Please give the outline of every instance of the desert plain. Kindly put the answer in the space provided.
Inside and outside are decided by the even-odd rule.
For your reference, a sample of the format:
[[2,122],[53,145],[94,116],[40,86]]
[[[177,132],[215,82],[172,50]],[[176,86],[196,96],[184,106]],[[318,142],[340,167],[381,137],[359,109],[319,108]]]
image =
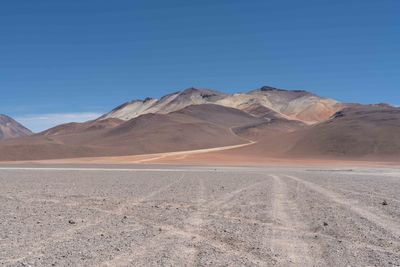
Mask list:
[[157,164],[150,165],[72,164],[3,164],[0,168],[0,265],[5,266],[400,266],[400,169],[394,166],[378,167],[331,166],[289,167],[242,167],[180,166]]

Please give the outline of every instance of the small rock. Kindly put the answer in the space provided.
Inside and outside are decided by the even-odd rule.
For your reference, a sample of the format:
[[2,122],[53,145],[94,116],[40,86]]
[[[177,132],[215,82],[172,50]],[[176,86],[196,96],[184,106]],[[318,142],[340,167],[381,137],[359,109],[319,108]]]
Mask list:
[[328,223],[326,222],[323,223],[324,226],[328,226]]
[[388,205],[387,201],[385,199],[381,204],[385,206]]
[[68,223],[73,225],[77,223],[76,222],[72,220],[69,220]]

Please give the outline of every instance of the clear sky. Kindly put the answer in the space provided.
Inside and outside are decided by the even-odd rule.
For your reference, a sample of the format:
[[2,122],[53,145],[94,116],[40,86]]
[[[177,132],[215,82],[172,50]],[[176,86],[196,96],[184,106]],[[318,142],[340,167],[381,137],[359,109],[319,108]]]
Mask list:
[[178,0],[66,0],[62,1],[46,0],[20,0],[16,1],[1,1],[0,7],[0,113],[11,115],[36,131],[67,121],[78,121],[90,119],[122,103],[135,98],[156,97],[192,86],[215,89],[226,92],[246,91],[267,85],[288,89],[302,89],[347,102],[375,103],[382,102],[400,105],[400,0],[261,0],[204,0],[200,1]]

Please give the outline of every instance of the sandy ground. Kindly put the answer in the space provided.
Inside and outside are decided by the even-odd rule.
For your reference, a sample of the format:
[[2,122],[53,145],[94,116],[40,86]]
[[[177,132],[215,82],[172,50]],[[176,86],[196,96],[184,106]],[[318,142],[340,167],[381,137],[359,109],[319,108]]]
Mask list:
[[147,166],[49,166],[36,167],[13,165],[0,167],[0,265],[5,266],[281,266],[400,266],[400,170],[393,168],[336,168],[332,169],[312,168],[255,168]]
[[0,164],[53,164],[95,164],[99,165],[106,164],[116,164],[120,165],[129,164],[157,164],[178,165],[201,166],[252,166],[257,167],[270,166],[283,166],[290,167],[295,166],[299,167],[306,166],[319,166],[323,167],[330,166],[364,166],[368,167],[373,166],[377,167],[388,166],[400,166],[400,161],[381,160],[383,161],[364,159],[357,160],[320,158],[316,159],[306,158],[287,158],[264,156],[241,151],[242,148],[254,146],[258,145],[256,141],[248,140],[244,140],[246,143],[235,145],[193,150],[148,154],[121,156],[91,157],[77,158],[56,159],[27,161],[0,161]]
[[57,159],[22,161],[0,161],[0,164],[24,164],[28,163],[51,164],[69,164],[73,163],[80,164],[90,163],[99,164],[123,164],[130,163],[128,164],[149,163],[159,163],[175,161],[175,162],[179,161],[179,164],[185,163],[185,159],[191,156],[202,154],[208,155],[217,152],[223,151],[232,150],[256,144],[257,142],[250,140],[243,140],[247,142],[241,144],[235,145],[201,149],[171,152],[158,153],[150,154],[146,154],[123,156],[116,156],[94,157],[72,158]]

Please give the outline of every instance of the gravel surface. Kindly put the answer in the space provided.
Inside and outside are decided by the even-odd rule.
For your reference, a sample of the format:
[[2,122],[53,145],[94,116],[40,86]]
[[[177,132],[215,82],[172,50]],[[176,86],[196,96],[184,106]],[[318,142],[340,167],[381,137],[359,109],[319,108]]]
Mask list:
[[159,166],[135,168],[99,167],[78,168],[60,167],[53,169],[12,166],[0,168],[0,266],[400,266],[400,170],[386,168],[376,169],[360,168],[341,170],[294,168],[227,168],[173,167]]

